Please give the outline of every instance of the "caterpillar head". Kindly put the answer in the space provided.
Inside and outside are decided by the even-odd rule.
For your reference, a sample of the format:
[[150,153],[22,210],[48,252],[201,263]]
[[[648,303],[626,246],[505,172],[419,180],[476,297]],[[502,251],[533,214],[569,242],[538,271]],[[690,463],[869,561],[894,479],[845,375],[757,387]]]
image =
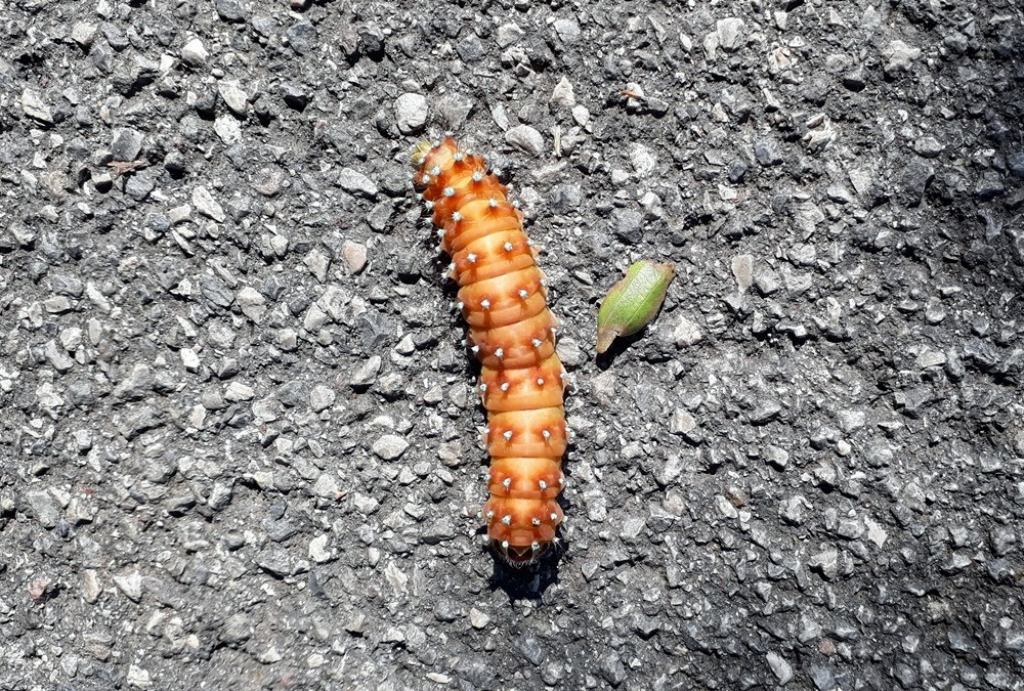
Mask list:
[[422,165],[432,147],[431,142],[425,140],[417,143],[410,152],[409,158],[412,165],[418,167]]

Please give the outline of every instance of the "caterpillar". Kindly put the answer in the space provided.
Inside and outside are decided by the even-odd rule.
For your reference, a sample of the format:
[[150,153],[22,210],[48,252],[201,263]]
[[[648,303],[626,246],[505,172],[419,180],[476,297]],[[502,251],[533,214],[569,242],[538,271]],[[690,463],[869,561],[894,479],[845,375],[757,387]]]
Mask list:
[[489,497],[480,514],[487,520],[486,540],[503,560],[516,568],[535,563],[557,540],[556,531],[565,518],[556,499],[566,483],[560,465],[567,446],[567,429],[564,412],[565,371],[555,351],[556,320],[548,307],[544,276],[535,261],[537,254],[523,230],[523,214],[509,201],[507,189],[490,170],[482,157],[461,152],[453,139],[449,136],[439,143],[422,142],[414,148],[410,161],[418,168],[412,182],[437,228],[442,250],[452,257],[449,272],[458,284],[458,307],[469,328],[468,344],[481,365],[479,393],[489,419],[484,441],[491,459],[488,484]]

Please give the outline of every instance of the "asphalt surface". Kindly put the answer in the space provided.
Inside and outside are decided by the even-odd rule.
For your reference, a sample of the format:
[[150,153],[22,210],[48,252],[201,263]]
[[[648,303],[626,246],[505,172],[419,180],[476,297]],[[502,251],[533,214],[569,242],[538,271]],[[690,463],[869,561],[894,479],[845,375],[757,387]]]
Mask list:
[[[1024,689],[1024,138],[1024,16],[1014,1],[422,3],[149,2],[0,0],[0,690],[197,689]],[[478,437],[485,421],[437,242],[412,193],[407,155],[416,140],[447,131],[495,162],[521,204],[550,282],[552,308],[563,324],[559,352],[575,379],[566,410],[575,439],[566,460],[564,549],[533,572],[508,571],[479,546],[486,458]],[[597,304],[633,259],[673,262],[678,272],[658,320],[599,360],[594,355]]]

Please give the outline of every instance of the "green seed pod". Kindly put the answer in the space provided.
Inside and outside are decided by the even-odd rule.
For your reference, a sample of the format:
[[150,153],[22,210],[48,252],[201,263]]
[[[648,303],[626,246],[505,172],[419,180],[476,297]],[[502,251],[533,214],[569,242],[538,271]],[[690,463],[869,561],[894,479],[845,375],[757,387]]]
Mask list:
[[597,354],[604,353],[617,337],[630,335],[640,330],[655,318],[663,302],[674,275],[674,267],[670,264],[659,264],[646,260],[634,262],[627,270],[625,277],[613,286],[603,301],[598,314]]

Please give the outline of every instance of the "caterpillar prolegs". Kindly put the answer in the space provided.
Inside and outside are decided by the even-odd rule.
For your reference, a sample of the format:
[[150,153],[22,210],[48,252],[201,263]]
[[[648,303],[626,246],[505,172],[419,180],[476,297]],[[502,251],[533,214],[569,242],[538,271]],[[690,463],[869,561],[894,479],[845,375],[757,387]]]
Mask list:
[[560,463],[567,445],[563,398],[565,371],[555,351],[555,319],[547,306],[547,293],[534,251],[523,229],[521,212],[508,201],[506,187],[489,171],[482,157],[462,153],[450,137],[439,143],[422,142],[413,152],[412,163],[420,167],[413,180],[438,230],[442,249],[452,257],[451,274],[459,285],[459,307],[469,327],[470,348],[481,363],[480,396],[489,416],[486,443],[491,459],[488,500],[482,510],[488,524],[488,538],[500,556],[515,567],[533,563],[551,546],[564,515],[556,500],[565,482]]

